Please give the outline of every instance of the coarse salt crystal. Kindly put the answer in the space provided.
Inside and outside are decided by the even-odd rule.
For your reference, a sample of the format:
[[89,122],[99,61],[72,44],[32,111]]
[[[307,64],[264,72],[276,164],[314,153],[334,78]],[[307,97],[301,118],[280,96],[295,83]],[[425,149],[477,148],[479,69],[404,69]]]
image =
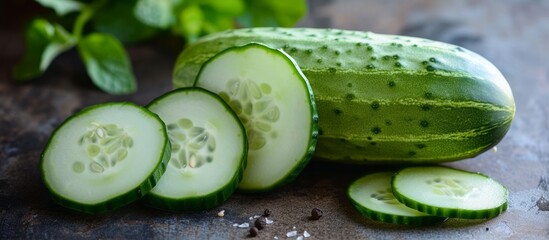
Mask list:
[[304,239],[303,236],[299,236],[295,239],[298,240],[303,240]]
[[223,217],[225,214],[225,210],[222,210],[218,212],[217,215],[219,217]]
[[274,236],[274,239],[280,239],[276,236]]
[[297,231],[294,230],[294,231],[287,232],[286,236],[289,237],[293,237],[297,236]]
[[496,153],[498,149],[497,150],[497,146],[496,146],[492,148],[492,150],[495,154]]
[[272,224],[273,222],[274,221],[267,218],[265,218],[266,224]]
[[253,220],[253,217],[249,217],[249,220]]
[[254,217],[252,218],[256,219],[262,216],[258,215],[254,215]]
[[249,227],[249,223],[243,223],[237,226],[240,228],[248,228]]
[[294,229],[295,231],[296,227],[294,225],[292,229]]
[[305,232],[304,230],[303,235],[306,239],[307,238],[311,236],[310,233],[309,234],[306,230]]
[[232,225],[234,226],[232,227],[236,227],[240,224],[236,223]]

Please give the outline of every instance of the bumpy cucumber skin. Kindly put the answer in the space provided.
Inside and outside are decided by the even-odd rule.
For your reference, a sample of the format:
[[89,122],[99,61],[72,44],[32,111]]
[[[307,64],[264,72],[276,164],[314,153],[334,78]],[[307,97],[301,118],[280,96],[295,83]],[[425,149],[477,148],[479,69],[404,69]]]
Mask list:
[[[68,118],[56,128],[52,134],[41,155],[40,166],[41,174],[45,184],[50,193],[52,199],[59,204],[70,209],[89,214],[100,214],[120,208],[141,198],[147,194],[156,184],[165,171],[171,154],[171,146],[168,139],[167,130],[163,122],[158,116],[147,109],[130,102],[117,102],[113,103],[106,103],[90,106],[83,109],[79,112],[73,115]],[[157,120],[163,128],[164,139],[162,155],[157,165],[144,182],[129,191],[107,201],[95,204],[83,204],[64,197],[56,193],[50,186],[46,180],[43,164],[44,164],[44,158],[51,142],[51,141],[64,124],[92,110],[107,105],[129,105],[140,109],[151,117]]]
[[[447,217],[429,216],[430,215],[422,216],[406,216],[389,214],[373,210],[369,208],[364,206],[357,201],[352,198],[350,188],[349,186],[347,193],[348,197],[357,211],[364,216],[376,221],[387,223],[406,225],[412,225],[416,226],[425,225],[431,225],[443,222],[447,220]],[[353,182],[350,186],[351,186],[355,183]],[[371,174],[376,174],[375,172]],[[358,179],[354,181],[361,180]]]
[[[274,182],[269,186],[264,186],[260,188],[256,187],[252,188],[247,188],[240,186],[238,189],[239,192],[248,193],[258,193],[271,191],[294,181],[298,177],[301,172],[307,165],[314,155],[318,140],[319,133],[318,116],[318,110],[314,93],[309,81],[300,68],[295,60],[287,53],[281,50],[274,49],[264,44],[258,43],[247,43],[241,46],[231,47],[222,50],[215,54],[200,65],[200,68],[196,75],[197,80],[202,70],[202,66],[210,62],[215,60],[215,55],[219,56],[226,51],[244,51],[248,48],[260,47],[268,51],[271,51],[275,54],[283,54],[289,65],[294,66],[294,71],[296,71],[298,76],[303,78],[302,82],[309,95],[309,103],[311,114],[311,134],[309,135],[308,146],[307,150],[300,159],[299,164],[296,164],[293,169],[289,170],[287,174],[282,177],[280,181]],[[197,82],[192,82],[193,86],[196,87]]]
[[[501,205],[491,209],[485,209],[480,211],[476,210],[459,209],[441,208],[435,206],[431,206],[427,204],[418,202],[399,193],[398,190],[393,187],[393,193],[396,199],[400,202],[409,207],[417,210],[424,213],[436,216],[452,218],[471,219],[488,219],[496,217],[508,209],[508,201],[506,201]],[[484,177],[489,178],[490,177],[481,173],[474,172],[470,172],[462,170],[446,167],[453,170],[460,171],[464,172],[468,174],[477,174]],[[394,186],[393,183],[398,176],[399,172],[396,172],[393,176],[391,181],[391,185]],[[503,186],[507,198],[508,194],[508,190]]]
[[[247,164],[247,160],[248,144],[245,132],[244,127],[240,121],[237,121],[243,133],[243,145],[244,149],[240,164],[237,170],[230,181],[226,185],[222,186],[216,191],[214,191],[206,195],[200,196],[177,199],[169,199],[165,197],[151,194],[145,195],[143,198],[144,202],[153,207],[158,209],[177,212],[182,211],[198,211],[211,209],[218,206],[226,201],[233,193],[238,186],[242,178],[244,170]],[[198,88],[180,88],[165,94],[155,99],[148,104],[147,108],[155,104],[168,96],[179,92],[198,91],[203,92],[219,100],[224,106],[231,113],[236,120],[238,117],[225,102],[225,101],[216,94],[210,92],[210,91]]]
[[447,217],[427,216],[409,217],[405,216],[395,215],[386,214],[370,210],[372,209],[365,208],[355,201],[351,200],[355,208],[361,214],[373,220],[386,223],[406,225],[420,226],[421,225],[431,225],[443,222],[447,220]]
[[445,162],[474,157],[496,145],[508,131],[515,113],[515,105],[510,87],[498,69],[482,57],[461,47],[439,42],[417,38],[332,29],[317,29],[254,28],[227,31],[207,36],[186,48],[180,55],[176,63],[174,73],[174,87],[192,86],[202,64],[215,54],[227,48],[257,42],[282,49],[294,58],[309,80],[315,94],[320,119],[318,145],[315,155],[325,159],[358,163],[396,163]]

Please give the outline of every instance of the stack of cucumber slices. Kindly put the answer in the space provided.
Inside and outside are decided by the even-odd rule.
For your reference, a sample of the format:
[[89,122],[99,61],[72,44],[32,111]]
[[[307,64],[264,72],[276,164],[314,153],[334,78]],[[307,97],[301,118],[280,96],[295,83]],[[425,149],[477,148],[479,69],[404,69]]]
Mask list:
[[249,192],[260,192],[274,189],[294,180],[311,158],[316,144],[318,116],[311,87],[295,62],[286,53],[258,44],[253,43],[240,47],[231,48],[218,54],[204,64],[194,87],[182,88],[165,94],[152,101],[146,108],[130,103],[107,103],[89,107],[75,114],[60,125],[52,135],[42,155],[41,168],[44,181],[55,201],[66,207],[88,213],[100,213],[118,208],[144,197],[145,202],[157,208],[175,211],[200,210],[213,208],[226,201],[236,189]]
[[425,225],[444,221],[448,218],[483,219],[495,217],[507,209],[508,190],[499,183],[489,177],[479,173],[469,172],[441,166],[423,166],[421,167],[408,167],[395,172],[382,172],[369,174],[358,179],[351,184],[348,190],[348,195],[356,208],[361,214],[374,220],[389,223],[412,225]]

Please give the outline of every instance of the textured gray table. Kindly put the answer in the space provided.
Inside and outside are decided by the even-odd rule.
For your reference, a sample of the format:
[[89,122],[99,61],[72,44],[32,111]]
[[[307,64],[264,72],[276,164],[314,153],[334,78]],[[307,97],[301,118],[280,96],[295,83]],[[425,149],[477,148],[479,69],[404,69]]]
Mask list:
[[[171,70],[179,48],[163,40],[128,47],[139,83],[139,92],[129,96],[117,97],[104,94],[92,87],[79,60],[76,52],[72,51],[56,60],[45,75],[32,84],[14,85],[9,76],[9,70],[23,52],[19,26],[7,26],[0,29],[0,238],[37,238],[41,239],[88,238],[188,238],[192,239],[221,238],[246,238],[247,230],[232,225],[250,222],[249,218],[259,214],[267,207],[273,211],[273,223],[259,234],[264,239],[286,238],[286,233],[295,229],[300,234],[306,231],[316,239],[502,239],[549,239],[549,62],[549,1],[538,0],[432,1],[415,0],[411,1],[315,0],[309,15],[299,25],[314,27],[331,27],[418,36],[457,44],[479,53],[494,63],[507,78],[513,90],[517,106],[516,118],[509,133],[499,145],[496,153],[489,151],[475,158],[448,164],[459,168],[486,173],[506,185],[510,189],[509,210],[497,218],[485,221],[467,221],[451,220],[439,225],[417,228],[375,223],[360,216],[352,207],[345,194],[346,187],[353,178],[381,167],[362,167],[334,165],[314,160],[294,183],[270,193],[257,195],[234,194],[227,203],[213,210],[194,213],[169,213],[151,209],[138,202],[122,209],[99,216],[82,215],[63,208],[52,202],[40,178],[38,167],[39,155],[51,131],[65,118],[82,107],[106,101],[130,100],[142,105],[171,88]],[[317,221],[311,221],[306,218],[314,206],[324,210],[324,217]],[[227,211],[224,218],[215,215],[221,210]]]

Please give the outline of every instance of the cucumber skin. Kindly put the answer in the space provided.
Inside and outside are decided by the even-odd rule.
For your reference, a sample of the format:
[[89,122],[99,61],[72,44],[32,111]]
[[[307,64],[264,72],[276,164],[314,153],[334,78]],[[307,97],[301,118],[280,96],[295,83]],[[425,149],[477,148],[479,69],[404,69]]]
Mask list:
[[253,28],[227,31],[207,36],[190,45],[180,54],[174,69],[174,88],[192,86],[202,64],[215,54],[227,48],[254,42],[262,43],[274,48],[281,48],[293,57],[309,80],[314,92],[319,115],[319,135],[316,156],[324,159],[352,163],[417,163],[454,161],[474,157],[499,143],[510,127],[515,111],[515,104],[510,87],[499,70],[484,58],[463,48],[449,44],[418,38],[333,29],[319,29]]
[[87,204],[79,203],[55,193],[46,181],[44,181],[46,187],[50,193],[51,198],[57,203],[70,209],[89,214],[100,214],[122,207],[139,199],[146,195],[156,184],[165,171],[171,154],[171,146],[169,143],[166,127],[162,121],[158,116],[147,109],[130,102],[116,102],[112,103],[106,103],[90,106],[83,109],[77,113],[69,117],[55,129],[41,154],[40,165],[40,171],[43,179],[45,179],[45,173],[43,167],[44,157],[51,141],[57,132],[64,124],[85,113],[96,108],[106,105],[131,105],[146,111],[152,117],[158,120],[164,128],[164,133],[166,141],[164,143],[163,154],[159,163],[155,169],[143,183],[136,187],[117,197],[102,203],[92,204]]
[[391,215],[373,211],[367,208],[363,207],[355,201],[351,199],[353,205],[361,215],[365,216],[373,220],[386,223],[417,226],[426,225],[432,225],[437,223],[441,223],[447,220],[449,218],[443,217],[432,216],[412,217],[408,217],[395,215]]
[[167,198],[159,196],[153,196],[150,194],[144,196],[143,201],[149,206],[155,208],[172,212],[191,211],[199,211],[212,209],[224,203],[234,192],[242,178],[243,172],[246,166],[246,158],[244,157],[241,165],[229,183],[220,188],[223,190],[213,192],[209,194],[200,196],[178,199]]

